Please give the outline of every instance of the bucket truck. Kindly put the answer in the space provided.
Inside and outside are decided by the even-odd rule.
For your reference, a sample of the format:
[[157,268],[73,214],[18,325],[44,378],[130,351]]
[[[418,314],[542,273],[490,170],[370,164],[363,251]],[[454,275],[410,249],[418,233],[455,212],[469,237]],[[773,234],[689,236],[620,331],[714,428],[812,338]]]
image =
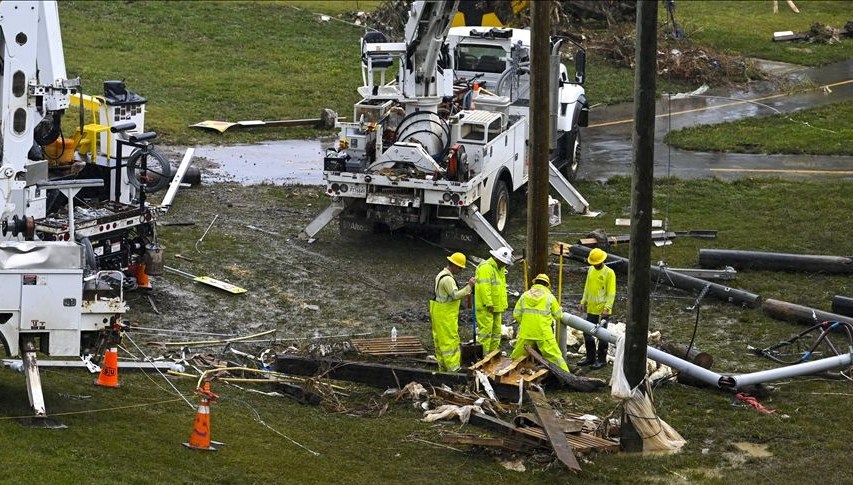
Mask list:
[[[127,91],[121,82],[107,82],[103,98],[82,97],[79,79],[67,79],[56,2],[0,1],[0,51],[3,55],[0,76],[0,141],[3,153],[0,168],[0,287],[0,340],[8,357],[22,356],[30,401],[35,417],[48,424],[36,358],[37,352],[60,357],[95,355],[117,338],[127,306],[122,295],[132,279],[127,269],[145,264],[152,273],[162,266],[162,255],[154,237],[154,213],[145,201],[149,170],[147,163],[153,133],[143,133],[145,99]],[[80,105],[82,122],[85,112],[93,114],[89,124],[81,123],[76,135],[64,134],[60,120],[73,101]]]
[[[331,204],[304,229],[303,237],[311,238],[338,216],[342,231],[396,230],[405,227],[439,230],[443,241],[449,244],[471,242],[479,237],[491,247],[509,246],[502,236],[509,216],[510,193],[523,189],[528,179],[530,31],[521,29],[474,27],[450,27],[459,1],[417,1],[412,4],[402,42],[389,42],[380,32],[368,32],[361,40],[362,85],[357,90],[362,99],[355,104],[352,121],[335,123],[340,132],[336,147],[327,149],[324,161],[324,181]],[[552,152],[550,171],[551,184],[576,212],[585,213],[589,205],[568,181],[576,176],[580,150],[579,128],[587,125],[588,106],[583,87],[585,56],[582,49],[576,53],[576,74],[573,80],[560,60],[561,39],[552,40],[551,63]],[[386,80],[387,72],[395,73],[393,79]]]

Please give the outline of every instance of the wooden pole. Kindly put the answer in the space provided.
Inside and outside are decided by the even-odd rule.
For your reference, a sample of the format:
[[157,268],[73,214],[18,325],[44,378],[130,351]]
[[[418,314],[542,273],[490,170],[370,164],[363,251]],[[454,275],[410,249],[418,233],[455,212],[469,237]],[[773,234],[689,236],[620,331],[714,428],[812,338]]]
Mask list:
[[[625,358],[623,366],[629,385],[634,388],[644,380],[646,374],[647,338],[649,323],[650,272],[651,258],[651,230],[653,187],[656,81],[657,0],[641,0],[637,2],[636,39],[636,65],[634,89],[633,157],[634,157],[631,194],[631,242],[628,275],[628,306],[625,342]],[[642,438],[623,411],[620,439],[621,445],[625,451],[643,451]]]
[[547,273],[549,220],[548,214],[550,123],[550,50],[550,8],[553,2],[547,1],[531,2],[532,26],[530,80],[530,131],[527,214],[527,246],[528,276],[533,277],[541,273]]

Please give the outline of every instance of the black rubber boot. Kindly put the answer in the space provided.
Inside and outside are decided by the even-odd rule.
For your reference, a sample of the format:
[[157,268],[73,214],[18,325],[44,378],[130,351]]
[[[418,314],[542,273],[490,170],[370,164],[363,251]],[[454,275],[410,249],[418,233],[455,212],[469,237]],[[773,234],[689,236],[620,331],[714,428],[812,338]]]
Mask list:
[[584,341],[586,352],[586,356],[575,365],[579,366],[585,366],[589,365],[594,364],[596,352],[595,340],[592,336],[584,335]]

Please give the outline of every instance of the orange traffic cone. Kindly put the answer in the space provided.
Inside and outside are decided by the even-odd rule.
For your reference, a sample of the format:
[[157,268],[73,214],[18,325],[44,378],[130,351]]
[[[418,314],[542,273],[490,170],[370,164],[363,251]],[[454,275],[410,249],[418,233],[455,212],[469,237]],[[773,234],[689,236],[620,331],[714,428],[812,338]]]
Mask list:
[[213,447],[212,444],[223,445],[222,443],[211,440],[211,429],[209,403],[215,400],[218,396],[210,391],[210,383],[206,382],[203,390],[196,390],[201,396],[200,403],[195,418],[192,431],[188,442],[183,443],[184,446],[193,449],[211,451],[217,451],[217,448]]
[[100,386],[116,388],[121,386],[118,381],[118,364],[117,347],[111,347],[105,352],[103,365],[98,379],[93,383]]

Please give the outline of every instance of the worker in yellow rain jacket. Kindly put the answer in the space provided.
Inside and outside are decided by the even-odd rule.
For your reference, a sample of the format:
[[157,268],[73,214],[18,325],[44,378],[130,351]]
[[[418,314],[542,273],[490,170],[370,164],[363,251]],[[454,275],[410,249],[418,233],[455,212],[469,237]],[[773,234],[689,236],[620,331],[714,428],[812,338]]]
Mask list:
[[545,274],[539,274],[534,278],[532,287],[521,296],[514,307],[513,316],[519,324],[519,330],[518,339],[511,355],[512,360],[524,357],[529,353],[525,350],[525,345],[534,345],[544,358],[568,372],[569,368],[558,346],[552,327],[553,320],[562,318],[562,310],[557,300],[550,291],[550,278]]
[[[595,248],[589,253],[587,261],[590,265],[586,280],[583,295],[579,306],[580,312],[585,312],[587,321],[607,327],[607,319],[612,313],[612,309],[615,301],[616,285],[616,279],[615,272],[604,264],[608,254],[599,248]],[[599,340],[597,353],[595,339],[590,335],[584,334],[586,357],[576,364],[580,366],[590,365],[592,369],[599,369],[605,366],[608,346],[608,342]]]
[[501,315],[507,308],[506,266],[512,265],[512,250],[506,247],[490,251],[492,257],[480,263],[476,270],[476,281],[474,294],[475,306],[475,315],[477,324],[478,342],[482,344],[484,355],[499,349],[502,333]]
[[435,299],[430,300],[430,313],[436,360],[441,371],[459,371],[461,361],[460,346],[460,339],[458,331],[458,322],[461,299],[471,293],[475,281],[473,276],[462,289],[458,288],[454,276],[466,267],[466,258],[464,254],[457,252],[446,258],[449,263],[436,277],[434,287]]

